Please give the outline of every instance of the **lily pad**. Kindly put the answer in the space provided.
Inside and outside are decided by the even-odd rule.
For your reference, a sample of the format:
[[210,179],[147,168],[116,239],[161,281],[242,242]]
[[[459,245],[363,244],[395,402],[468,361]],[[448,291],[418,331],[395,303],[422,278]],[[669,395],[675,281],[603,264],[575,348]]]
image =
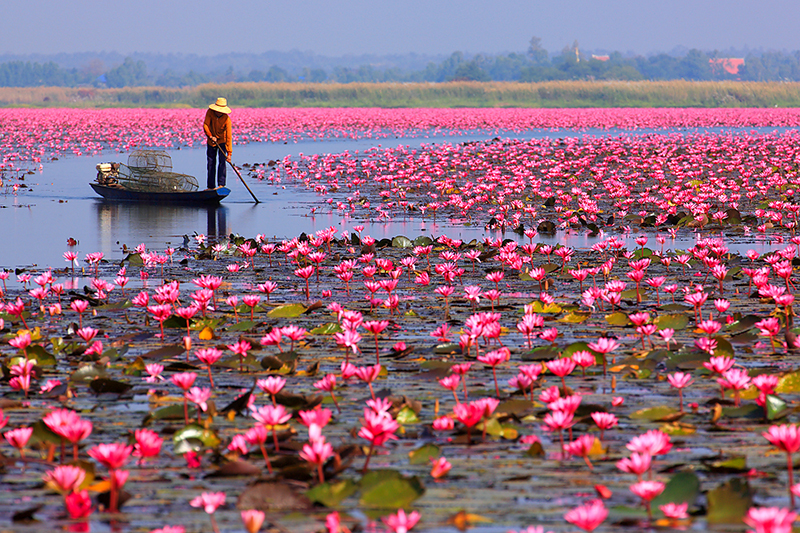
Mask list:
[[791,372],[785,375],[780,378],[776,387],[775,392],[779,394],[788,394],[800,392],[800,371],[794,371],[796,372]]
[[309,333],[312,335],[331,335],[342,331],[341,327],[338,323],[334,322],[330,322],[312,329]]
[[628,315],[622,312],[618,311],[609,314],[604,317],[607,323],[613,326],[618,326],[622,327],[627,326],[630,322]]
[[698,476],[692,472],[679,472],[672,477],[667,483],[663,492],[652,501],[651,508],[656,509],[661,505],[669,503],[675,503],[677,504],[688,503],[690,508],[694,504],[699,494],[701,485]]
[[562,323],[575,324],[581,323],[587,320],[591,315],[591,313],[586,311],[570,311],[566,316],[560,317],[557,321]]
[[[184,408],[183,404],[173,404],[158,409],[148,414],[144,419],[142,423],[143,426],[147,426],[151,421],[166,420],[184,420]],[[192,416],[193,412],[193,408],[189,408],[189,416]]]
[[710,472],[719,473],[742,473],[748,471],[746,456],[736,456],[727,459],[710,462],[706,465]]
[[328,482],[317,485],[305,493],[306,497],[313,502],[331,508],[339,506],[342,501],[353,494],[358,490],[358,484],[349,479],[345,479],[337,482]]
[[259,323],[254,321],[244,320],[227,327],[228,332],[236,332],[249,331],[256,327]]
[[767,419],[771,421],[785,417],[790,411],[785,401],[777,396],[767,394],[765,406]]
[[405,508],[425,493],[425,489],[420,479],[415,476],[411,477],[403,476],[400,472],[393,470],[373,470],[365,474],[360,483],[361,489],[360,504],[366,507],[389,509]]
[[57,363],[55,356],[44,349],[41,345],[36,344],[34,345],[30,345],[27,349],[27,354],[29,359],[34,359],[37,366],[53,366]]
[[274,482],[258,481],[248,487],[241,493],[237,502],[237,508],[244,509],[254,509],[266,512],[285,511],[307,511],[312,508],[312,504],[306,496],[297,492],[292,486],[284,482]]
[[413,245],[412,241],[408,237],[402,236],[397,236],[392,239],[391,244],[393,248],[411,248]]
[[297,303],[292,304],[287,304],[279,306],[271,310],[267,314],[268,316],[274,318],[294,318],[303,314],[307,309],[304,305]]
[[441,355],[456,354],[461,352],[461,348],[459,344],[455,343],[446,343],[435,346],[434,353]]
[[104,378],[99,378],[91,381],[89,384],[90,389],[97,394],[109,393],[120,394],[124,394],[134,387],[131,384]]
[[707,522],[714,524],[739,524],[752,505],[753,497],[753,492],[747,480],[736,477],[707,492],[708,507]]
[[560,351],[558,347],[550,345],[538,347],[529,352],[521,354],[521,359],[524,361],[544,361],[556,358],[559,356]]
[[754,328],[756,323],[764,318],[755,315],[749,314],[751,315],[746,315],[729,325],[726,330],[727,333],[732,335],[746,331]]
[[533,302],[532,309],[534,313],[541,314],[557,314],[561,312],[562,308],[557,304],[553,303],[545,305],[540,301]]
[[658,330],[671,329],[677,331],[685,329],[689,323],[689,317],[685,314],[670,314],[666,315],[662,315],[656,318],[653,322],[658,326]]
[[667,421],[672,421],[684,415],[682,413],[673,407],[663,405],[639,410],[631,414],[629,417],[634,420],[645,420],[654,422]]
[[416,413],[408,406],[404,406],[398,413],[396,417],[396,421],[402,425],[415,424],[419,423],[420,421]]
[[214,431],[200,426],[194,423],[191,423],[175,433],[173,437],[173,442],[176,449],[175,453],[182,453],[178,449],[183,441],[195,441],[200,443],[206,448],[216,448],[222,442]]
[[181,355],[185,353],[185,349],[183,346],[175,344],[171,344],[146,353],[142,355],[142,359],[154,359],[159,361]]
[[410,452],[409,453],[409,463],[413,465],[428,464],[430,460],[438,458],[440,454],[440,450],[439,447],[433,444],[426,444]]

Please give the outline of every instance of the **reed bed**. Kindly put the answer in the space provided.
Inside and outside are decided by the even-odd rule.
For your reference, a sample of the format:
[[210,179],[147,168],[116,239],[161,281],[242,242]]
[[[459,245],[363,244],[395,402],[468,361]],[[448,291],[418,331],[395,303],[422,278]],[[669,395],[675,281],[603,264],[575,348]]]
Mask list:
[[137,87],[117,89],[46,87],[28,88],[0,88],[0,107],[203,107],[221,94],[240,107],[529,107],[800,107],[800,83],[756,82],[694,82],[679,80],[654,82],[590,81],[559,81],[534,83],[495,82],[314,84],[308,83],[250,83],[206,84],[188,88]]

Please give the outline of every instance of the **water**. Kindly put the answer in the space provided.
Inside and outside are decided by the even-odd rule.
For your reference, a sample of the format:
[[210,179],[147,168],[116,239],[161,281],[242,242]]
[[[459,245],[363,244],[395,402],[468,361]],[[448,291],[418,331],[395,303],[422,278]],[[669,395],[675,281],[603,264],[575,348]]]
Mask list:
[[[233,193],[218,207],[126,204],[102,201],[87,184],[94,179],[96,163],[102,161],[127,161],[127,154],[106,153],[93,157],[71,157],[44,164],[42,171],[24,177],[27,188],[13,194],[8,186],[0,190],[0,222],[4,244],[0,253],[0,268],[67,266],[61,254],[69,249],[76,251],[81,260],[87,253],[101,252],[111,261],[124,258],[123,246],[132,247],[144,242],[149,249],[160,250],[181,245],[185,236],[200,233],[212,236],[224,236],[233,233],[251,238],[260,233],[269,237],[288,238],[333,226],[340,230],[351,230],[354,224],[365,224],[365,233],[376,238],[444,234],[467,241],[488,237],[516,237],[512,232],[505,235],[476,226],[467,226],[440,220],[436,223],[418,219],[397,219],[387,223],[370,224],[327,212],[311,215],[311,205],[323,201],[317,194],[290,186],[285,187],[249,179],[248,184],[261,203],[255,204],[232,170],[228,170],[228,184]],[[425,138],[302,141],[294,144],[255,143],[235,147],[233,160],[238,163],[255,163],[281,159],[287,155],[362,151],[375,146],[418,145],[435,142],[461,142],[488,139],[496,135],[476,133],[472,135]],[[202,184],[205,180],[205,148],[170,151],[175,171],[195,175]],[[590,246],[597,241],[583,233],[561,234],[538,240],[582,248]],[[514,136],[518,138],[562,137],[580,135],[619,135],[619,131],[554,132],[541,130]],[[667,247],[684,248],[693,245],[693,238],[685,237]],[[68,239],[76,239],[78,245],[68,248]],[[765,243],[755,249],[764,250]]]

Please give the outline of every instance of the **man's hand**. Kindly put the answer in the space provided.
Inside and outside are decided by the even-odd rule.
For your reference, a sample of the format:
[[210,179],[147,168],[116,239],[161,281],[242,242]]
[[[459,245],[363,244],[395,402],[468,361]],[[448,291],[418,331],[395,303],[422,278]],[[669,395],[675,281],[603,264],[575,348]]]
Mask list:
[[216,136],[212,136],[211,139],[215,145],[216,143],[217,145],[217,140],[218,140]]
[[231,153],[227,154],[226,158],[227,162],[231,163],[231,154],[229,154]]

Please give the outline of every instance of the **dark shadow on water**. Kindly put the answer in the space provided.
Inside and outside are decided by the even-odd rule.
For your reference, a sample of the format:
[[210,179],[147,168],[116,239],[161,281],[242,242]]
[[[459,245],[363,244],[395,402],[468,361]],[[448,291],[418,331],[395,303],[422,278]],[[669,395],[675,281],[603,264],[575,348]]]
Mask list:
[[147,246],[170,244],[166,239],[180,236],[164,234],[164,228],[192,230],[199,232],[205,229],[206,235],[219,238],[229,235],[228,218],[229,209],[223,205],[215,206],[195,206],[162,204],[154,205],[120,202],[99,201],[94,203],[94,208],[99,242],[106,245],[119,243],[133,247],[143,240],[164,238],[164,242],[146,242]]

